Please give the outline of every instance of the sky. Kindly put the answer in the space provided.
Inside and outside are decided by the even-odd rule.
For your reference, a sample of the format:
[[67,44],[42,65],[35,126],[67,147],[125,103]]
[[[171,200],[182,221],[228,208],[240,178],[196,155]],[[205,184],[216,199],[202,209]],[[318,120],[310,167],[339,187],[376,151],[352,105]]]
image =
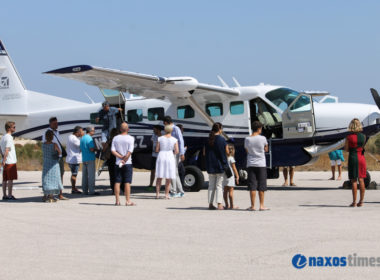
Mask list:
[[28,89],[57,96],[88,102],[85,92],[96,101],[102,101],[102,96],[97,88],[74,81],[42,74],[46,71],[73,65],[83,64],[163,76],[191,76],[203,83],[221,85],[216,76],[220,75],[230,86],[234,85],[230,77],[234,76],[244,87],[261,83],[284,86],[297,90],[315,90],[328,91],[342,102],[374,103],[369,91],[371,87],[380,89],[380,1],[323,0],[251,1],[204,1],[199,0],[185,1],[126,1],[70,0],[60,1],[48,0],[22,1],[2,1],[0,8],[0,37]]

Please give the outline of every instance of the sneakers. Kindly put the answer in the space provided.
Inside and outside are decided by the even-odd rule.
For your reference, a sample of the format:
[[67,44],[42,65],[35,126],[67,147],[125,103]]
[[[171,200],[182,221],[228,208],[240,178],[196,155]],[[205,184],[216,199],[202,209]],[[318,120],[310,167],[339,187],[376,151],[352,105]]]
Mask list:
[[170,193],[170,197],[173,198],[179,198],[184,196],[184,193]]
[[17,200],[13,195],[11,196],[4,196],[3,195],[2,200]]

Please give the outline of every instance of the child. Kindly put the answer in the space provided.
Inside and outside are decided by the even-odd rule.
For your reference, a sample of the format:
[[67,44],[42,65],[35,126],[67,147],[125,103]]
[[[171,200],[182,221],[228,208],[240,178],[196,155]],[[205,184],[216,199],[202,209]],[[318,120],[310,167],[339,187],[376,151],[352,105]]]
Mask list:
[[335,166],[338,165],[338,176],[337,180],[341,180],[342,168],[342,161],[344,161],[344,157],[342,151],[343,150],[336,150],[334,151],[333,151],[328,154],[331,161],[331,165],[332,177],[328,180],[335,180]]
[[160,137],[162,128],[160,125],[154,125],[153,128],[153,134],[151,138],[152,144],[153,144],[152,151],[151,166],[150,183],[148,187],[147,188],[148,191],[153,191],[154,189],[153,184],[155,176],[156,163],[158,154],[156,151],[156,146],[158,141],[158,137]]
[[[237,185],[238,183],[239,185],[239,176],[236,168],[235,163],[236,162],[234,158],[235,153],[235,149],[233,144],[228,144],[226,153],[228,158],[227,159],[228,163],[233,175],[232,177],[228,178],[225,177],[224,182],[224,193],[223,195],[225,203],[225,208],[228,209],[238,209],[238,207],[234,206],[233,199],[233,193],[235,185],[235,180]],[[228,201],[228,197],[229,199],[229,204]]]

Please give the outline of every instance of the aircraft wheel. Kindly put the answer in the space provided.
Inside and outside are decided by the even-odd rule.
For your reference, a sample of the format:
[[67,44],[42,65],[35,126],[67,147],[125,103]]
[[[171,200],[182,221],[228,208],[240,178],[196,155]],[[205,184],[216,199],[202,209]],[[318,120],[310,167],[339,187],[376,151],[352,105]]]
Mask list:
[[[364,180],[365,188],[368,189],[369,189],[371,181],[371,177],[369,172],[367,170],[366,172],[366,178]],[[345,181],[343,185],[343,188],[348,189],[352,189],[352,184],[350,180],[346,181]],[[358,188],[359,190],[359,185]]]
[[367,188],[368,190],[371,181],[371,177],[369,172],[367,170],[366,172],[366,178],[364,180],[366,190]]
[[193,165],[188,165],[190,166],[185,166],[185,173],[184,184],[183,188],[185,191],[198,192],[203,187],[204,183],[204,177],[202,172],[198,167]]

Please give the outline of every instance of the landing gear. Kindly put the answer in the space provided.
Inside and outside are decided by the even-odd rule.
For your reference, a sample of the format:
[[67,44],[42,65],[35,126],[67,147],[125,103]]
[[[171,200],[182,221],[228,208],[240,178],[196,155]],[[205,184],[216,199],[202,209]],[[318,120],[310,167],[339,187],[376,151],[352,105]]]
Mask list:
[[198,192],[203,187],[204,183],[204,177],[202,172],[198,167],[193,165],[188,165],[190,166],[185,166],[185,173],[184,184],[183,188],[185,191]]
[[[370,188],[371,178],[370,174],[367,170],[366,173],[366,178],[364,180],[365,188],[368,189]],[[352,185],[350,180],[343,182],[343,188],[350,189],[352,189]]]

